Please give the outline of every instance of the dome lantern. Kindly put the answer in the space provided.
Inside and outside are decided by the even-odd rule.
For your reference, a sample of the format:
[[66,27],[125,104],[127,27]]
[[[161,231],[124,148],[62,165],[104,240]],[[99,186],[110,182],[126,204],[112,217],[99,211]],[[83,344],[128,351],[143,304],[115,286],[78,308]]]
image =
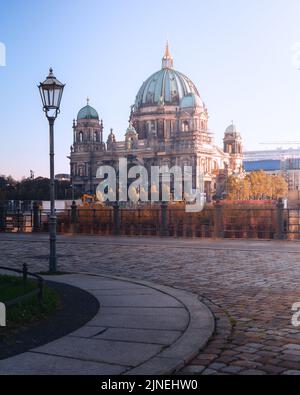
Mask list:
[[162,59],[162,69],[173,69],[174,63],[173,57],[171,55],[169,47],[169,43],[167,41],[164,57]]

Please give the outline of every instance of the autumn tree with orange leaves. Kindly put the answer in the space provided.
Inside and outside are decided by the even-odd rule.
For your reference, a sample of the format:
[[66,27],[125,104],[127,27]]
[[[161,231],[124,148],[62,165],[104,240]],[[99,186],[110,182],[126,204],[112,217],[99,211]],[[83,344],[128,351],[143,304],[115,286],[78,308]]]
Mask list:
[[229,176],[227,184],[227,198],[230,200],[277,200],[280,198],[286,198],[288,191],[288,185],[283,176],[275,175],[270,175],[263,171],[256,171],[258,172],[253,172],[243,177]]

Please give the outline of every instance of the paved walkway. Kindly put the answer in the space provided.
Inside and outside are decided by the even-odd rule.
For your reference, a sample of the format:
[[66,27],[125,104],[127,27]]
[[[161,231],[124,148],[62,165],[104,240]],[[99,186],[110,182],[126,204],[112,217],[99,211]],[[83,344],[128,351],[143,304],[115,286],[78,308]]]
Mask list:
[[[197,374],[275,374],[300,374],[300,329],[292,326],[292,305],[300,301],[300,242],[275,241],[201,240],[166,238],[127,238],[87,236],[59,236],[58,241],[59,267],[66,271],[89,272],[149,281],[174,287],[198,294],[211,302],[209,306],[217,318],[215,335],[203,352],[187,367],[182,371]],[[33,270],[46,270],[49,247],[47,235],[6,235],[0,234],[1,264],[20,267],[24,259]]]
[[163,286],[157,286],[144,282],[133,282],[129,280],[80,274],[58,276],[55,281],[66,283],[83,289],[94,295],[99,301],[101,307],[96,316],[86,325],[75,332],[58,340],[11,358],[0,361],[0,374],[92,374],[98,375],[167,374],[178,370],[197,355],[199,351],[206,345],[214,330],[214,319],[209,309],[199,301],[197,295]]

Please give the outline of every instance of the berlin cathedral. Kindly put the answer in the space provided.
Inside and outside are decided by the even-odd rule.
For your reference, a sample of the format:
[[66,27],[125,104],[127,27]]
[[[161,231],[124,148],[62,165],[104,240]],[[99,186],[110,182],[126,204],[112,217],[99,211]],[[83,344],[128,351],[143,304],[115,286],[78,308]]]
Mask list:
[[243,144],[241,136],[236,127],[232,124],[225,130],[223,150],[214,144],[213,136],[208,127],[208,110],[201,98],[197,88],[188,77],[174,69],[173,59],[167,43],[161,69],[149,77],[142,85],[137,94],[130,116],[129,126],[122,141],[118,141],[112,129],[104,142],[104,133],[103,122],[99,117],[98,112],[88,104],[78,112],[77,121],[73,121],[73,143],[70,157],[71,177],[73,188],[82,193],[94,194],[99,183],[96,177],[97,169],[102,165],[118,166],[119,158],[128,158],[128,163],[132,165],[142,165],[148,169],[152,166],[162,166],[166,165],[170,168],[174,166],[199,168],[204,178],[204,187],[208,202],[215,196],[221,196],[224,191],[224,186],[227,176],[233,174],[243,174]]

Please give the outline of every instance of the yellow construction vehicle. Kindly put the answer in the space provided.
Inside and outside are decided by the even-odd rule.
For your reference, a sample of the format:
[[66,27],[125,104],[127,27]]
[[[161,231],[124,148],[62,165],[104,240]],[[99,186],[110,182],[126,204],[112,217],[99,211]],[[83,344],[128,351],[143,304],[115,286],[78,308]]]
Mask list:
[[82,197],[82,199],[83,207],[87,207],[88,208],[92,206],[96,201],[96,199],[95,195],[85,194]]

